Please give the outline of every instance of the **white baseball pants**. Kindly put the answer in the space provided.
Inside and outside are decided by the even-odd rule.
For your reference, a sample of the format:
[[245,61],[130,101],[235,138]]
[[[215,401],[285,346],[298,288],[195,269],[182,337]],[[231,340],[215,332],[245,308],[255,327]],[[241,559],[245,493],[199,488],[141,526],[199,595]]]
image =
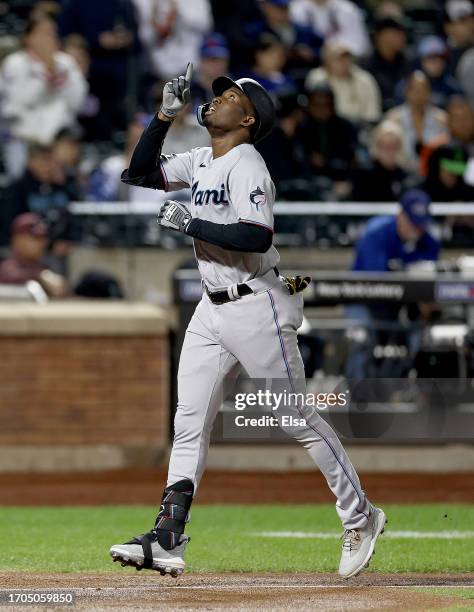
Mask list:
[[[241,365],[250,378],[283,379],[293,381],[304,393],[304,369],[297,343],[297,329],[301,325],[303,313],[303,299],[301,293],[291,296],[283,284],[279,283],[270,289],[221,305],[214,305],[205,293],[197,307],[186,332],[181,354],[178,373],[178,405],[174,424],[175,432],[169,467],[167,486],[183,479],[190,479],[197,489],[205,467],[213,422],[222,403],[224,380],[237,374]],[[286,430],[306,448],[326,479],[337,500],[336,509],[345,529],[364,527],[368,516],[368,502],[355,470],[334,431],[318,414],[313,412],[305,427],[293,427]],[[294,406],[295,418],[301,418],[302,414]]]

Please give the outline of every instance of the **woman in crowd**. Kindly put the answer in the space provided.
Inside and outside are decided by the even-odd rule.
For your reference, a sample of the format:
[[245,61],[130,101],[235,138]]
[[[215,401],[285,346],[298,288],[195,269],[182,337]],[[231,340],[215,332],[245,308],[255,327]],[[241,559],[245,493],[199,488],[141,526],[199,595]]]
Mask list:
[[420,150],[423,146],[447,131],[447,116],[445,111],[431,104],[430,100],[431,94],[431,87],[427,76],[422,71],[414,71],[408,80],[405,90],[405,103],[392,109],[386,114],[386,118],[397,123],[401,128],[405,136],[405,151],[408,161],[409,167],[414,173],[418,172]]
[[374,129],[371,138],[370,152],[372,163],[370,167],[358,170],[355,174],[352,198],[356,201],[378,202],[398,201],[408,176],[403,168],[404,160],[404,137],[403,132],[399,125],[391,121],[384,121]]
[[22,173],[26,160],[27,147],[25,143],[30,141],[45,145],[50,145],[60,130],[73,127],[76,122],[76,116],[84,101],[89,87],[74,58],[60,50],[55,21],[46,15],[37,13],[26,25],[23,40],[23,48],[7,57],[2,68],[3,95],[2,114],[6,121],[12,139],[6,151],[7,164],[10,174],[18,176]]

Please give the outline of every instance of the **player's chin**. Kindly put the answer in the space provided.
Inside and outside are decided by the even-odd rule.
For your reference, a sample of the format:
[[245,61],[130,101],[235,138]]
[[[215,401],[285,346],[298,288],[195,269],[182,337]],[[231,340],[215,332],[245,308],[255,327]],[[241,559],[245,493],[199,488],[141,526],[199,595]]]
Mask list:
[[208,111],[208,113],[204,115],[203,122],[206,127],[215,125],[214,124],[214,118],[213,113],[209,113]]

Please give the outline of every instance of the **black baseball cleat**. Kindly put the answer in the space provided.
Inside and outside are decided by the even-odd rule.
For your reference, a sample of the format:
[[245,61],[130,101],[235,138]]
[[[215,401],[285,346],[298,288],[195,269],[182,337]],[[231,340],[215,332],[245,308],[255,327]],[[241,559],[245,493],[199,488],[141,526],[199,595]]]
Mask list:
[[153,530],[143,535],[137,536],[127,543],[119,545],[113,545],[110,550],[110,554],[114,562],[119,561],[121,562],[122,567],[129,566],[135,567],[137,570],[148,569],[159,571],[161,575],[169,574],[173,577],[179,576],[185,570],[184,551],[187,543],[191,539],[185,535],[181,535],[179,542],[175,547],[169,550],[164,549],[159,543],[157,537],[156,532]]

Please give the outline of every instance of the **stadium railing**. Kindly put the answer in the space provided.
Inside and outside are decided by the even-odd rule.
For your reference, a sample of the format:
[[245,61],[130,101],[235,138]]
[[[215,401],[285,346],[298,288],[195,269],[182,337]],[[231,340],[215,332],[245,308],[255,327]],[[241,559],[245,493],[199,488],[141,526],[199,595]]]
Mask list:
[[[360,235],[367,220],[374,216],[396,214],[399,208],[397,203],[378,202],[374,203],[346,202],[286,202],[278,201],[274,207],[276,235],[274,240],[278,246],[317,246],[323,248],[337,246],[344,247],[354,245]],[[80,236],[80,241],[94,245],[135,246],[160,246],[166,248],[174,248],[189,244],[191,240],[184,236],[162,235],[156,223],[156,214],[159,206],[158,202],[74,202],[70,206],[76,230],[74,234]],[[474,248],[474,203],[447,203],[439,202],[432,205],[432,212],[435,223],[434,230],[443,241],[445,247]],[[464,232],[465,221],[453,222],[455,217],[473,217],[471,222]],[[457,222],[462,231],[452,231]]]

